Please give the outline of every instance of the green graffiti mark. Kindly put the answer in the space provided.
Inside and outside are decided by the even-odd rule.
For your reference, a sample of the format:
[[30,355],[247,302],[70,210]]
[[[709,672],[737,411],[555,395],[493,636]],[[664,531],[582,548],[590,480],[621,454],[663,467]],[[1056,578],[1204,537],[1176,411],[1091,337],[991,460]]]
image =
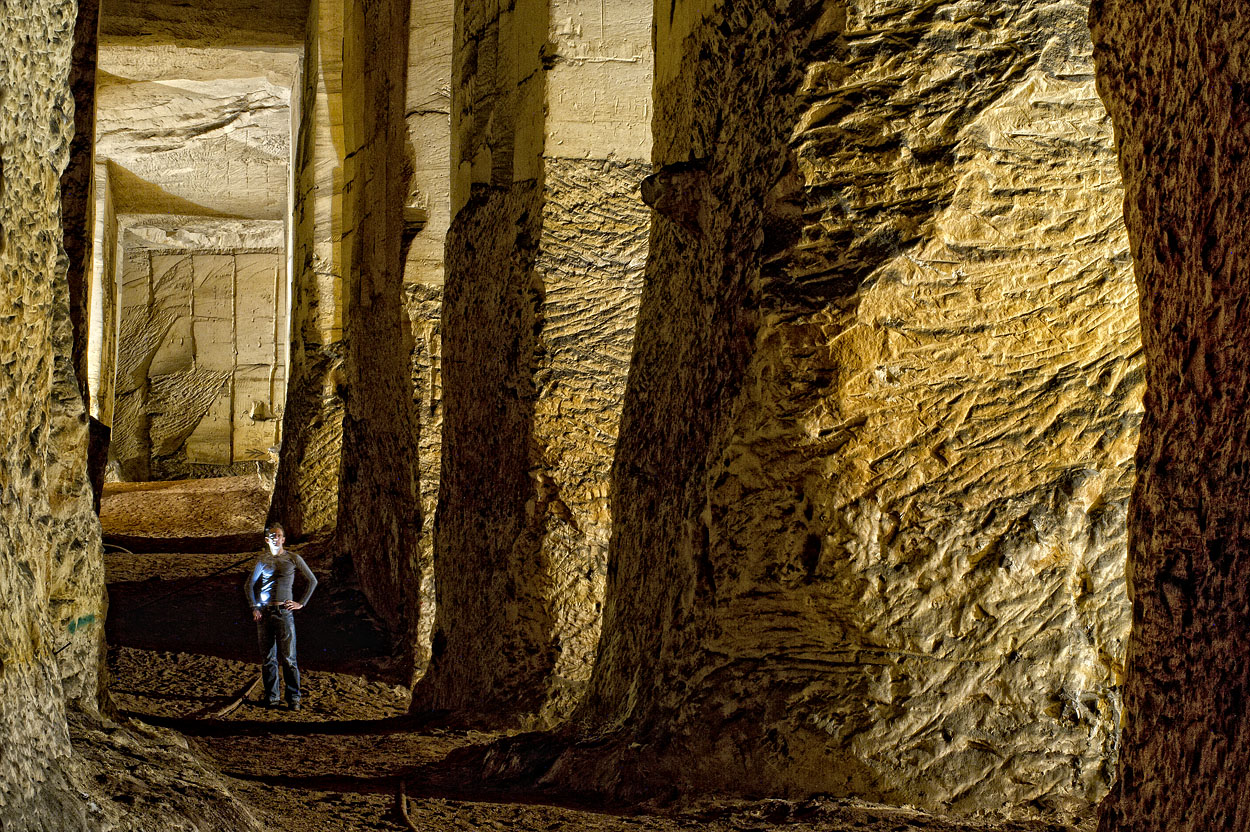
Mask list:
[[86,614],[73,621],[68,624],[68,629],[70,633],[74,633],[79,629],[94,623],[96,619],[93,614]]

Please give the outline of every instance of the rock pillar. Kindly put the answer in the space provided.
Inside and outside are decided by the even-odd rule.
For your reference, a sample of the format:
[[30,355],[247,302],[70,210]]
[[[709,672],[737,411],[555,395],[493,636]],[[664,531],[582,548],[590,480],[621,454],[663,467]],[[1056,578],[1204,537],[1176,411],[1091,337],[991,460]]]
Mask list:
[[655,172],[643,189],[655,211],[647,273],[612,480],[612,537],[604,628],[590,693],[575,722],[595,738],[619,730],[619,754],[571,752],[553,777],[633,797],[673,788],[773,795],[824,793],[967,812],[1024,804],[1054,811],[1086,808],[1108,788],[1115,746],[1127,619],[1123,531],[1142,388],[1136,306],[1109,121],[1093,90],[1090,42],[1081,9],[1068,2],[976,2],[953,7],[878,0],[721,2],[656,5]]
[[310,0],[306,38],[306,54],[295,153],[294,243],[291,320],[290,375],[282,429],[282,447],[269,518],[284,523],[289,536],[297,539],[334,530],[337,516],[343,421],[343,248],[343,216],[344,156],[342,81],[343,3]]
[[75,370],[67,258],[61,245],[62,179],[74,133],[74,101],[69,80],[77,4],[49,1],[0,6],[0,216],[23,219],[0,227],[0,271],[6,276],[0,292],[0,346],[8,358],[0,367],[0,415],[6,425],[0,457],[0,530],[0,748],[0,817],[21,819],[31,829],[86,829],[85,809],[62,773],[70,750],[65,712],[70,700],[94,705],[102,656],[104,600],[100,533],[86,476],[87,426],[84,404]]
[[403,208],[410,184],[412,166],[407,162],[404,99],[408,46],[409,0],[364,0],[345,9],[343,45],[344,205],[344,334],[346,343],[343,441],[337,525],[340,550],[349,557],[362,590],[407,653],[401,660],[412,668],[417,638],[420,584],[418,566],[421,517],[418,487],[418,427],[412,403],[410,326],[403,305]]
[[452,88],[452,192],[442,330],[443,449],[435,553],[437,607],[430,669],[413,706],[446,709],[471,719],[549,723],[569,711],[586,685],[597,639],[606,570],[608,476],[641,282],[647,220],[637,187],[648,170],[651,64],[649,4],[525,1],[509,6],[489,0],[470,0],[457,6]]

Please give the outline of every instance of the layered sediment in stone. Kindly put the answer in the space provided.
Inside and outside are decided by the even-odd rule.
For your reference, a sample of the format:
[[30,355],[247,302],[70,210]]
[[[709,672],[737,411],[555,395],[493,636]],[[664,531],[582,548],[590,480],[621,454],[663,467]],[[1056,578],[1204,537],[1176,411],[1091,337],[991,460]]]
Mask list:
[[122,218],[122,247],[124,252],[121,327],[115,382],[112,457],[129,480],[170,479],[254,471],[258,462],[266,462],[277,439],[285,392],[286,278],[281,249],[283,231],[281,223],[265,221],[225,221],[185,218]]
[[404,81],[408,57],[409,11],[407,0],[384,0],[347,9],[343,22],[343,111],[345,162],[343,265],[344,388],[343,455],[338,501],[337,540],[371,606],[385,622],[396,641],[400,674],[410,679],[415,671],[420,610],[419,547],[421,512],[418,478],[418,430],[411,386],[411,332],[403,304],[403,206],[410,186],[411,168],[405,164],[407,136],[404,118]]
[[586,685],[598,632],[606,565],[608,475],[645,256],[647,216],[638,194],[649,137],[646,120],[651,68],[648,36],[650,9],[626,3],[608,12],[582,4],[537,2],[506,10],[493,3],[467,3],[458,15],[452,105],[453,217],[448,237],[442,332],[443,445],[435,565],[437,606],[431,667],[413,706],[447,709],[468,718],[548,723],[568,713]]
[[1250,617],[1250,531],[1246,484],[1250,455],[1245,442],[1248,274],[1250,270],[1250,118],[1250,46],[1245,37],[1250,11],[1244,4],[1197,2],[1174,8],[1101,0],[1091,10],[1099,89],[1114,120],[1126,195],[1125,215],[1138,280],[1147,383],[1146,406],[1137,458],[1139,474],[1129,518],[1129,570],[1133,612],[1119,781],[1101,811],[1100,830],[1250,830],[1247,773],[1250,769],[1250,737],[1246,732],[1245,697],[1250,678],[1246,647]]
[[552,774],[557,780],[630,795],[671,788],[768,794],[821,792],[966,812],[1026,805],[1045,811],[1079,809],[1102,796],[1112,776],[1127,618],[1123,529],[1142,386],[1136,312],[1109,121],[1094,92],[1088,35],[1079,5],[1047,2],[928,5],[888,2],[705,3],[657,13],[656,172],[643,189],[657,213],[613,477],[613,530],[604,631],[590,694],[576,721],[593,735],[619,729],[620,754],[568,755]]

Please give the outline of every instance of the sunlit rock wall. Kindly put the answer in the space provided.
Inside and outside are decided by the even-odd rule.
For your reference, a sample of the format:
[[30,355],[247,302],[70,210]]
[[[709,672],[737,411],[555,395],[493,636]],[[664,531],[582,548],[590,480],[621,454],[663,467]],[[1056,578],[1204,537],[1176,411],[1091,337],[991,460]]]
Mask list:
[[1047,812],[1088,807],[1111,783],[1127,625],[1124,525],[1143,384],[1135,301],[1110,122],[1095,94],[1084,8],[1071,2],[756,2],[684,3],[657,13],[655,176],[643,189],[657,213],[613,477],[613,535],[604,633],[590,696],[577,716],[592,733],[621,728],[619,755],[567,756],[556,768],[560,779],[620,793],[649,794],[660,788],[758,793],[825,793],[965,811],[1024,806]]
[[342,4],[311,0],[306,37],[306,59],[295,155],[294,249],[292,290],[290,384],[283,423],[281,456],[270,512],[271,519],[283,522],[289,536],[297,538],[334,530],[337,515],[343,420],[343,272],[342,259],[344,155],[342,84]]
[[375,612],[383,619],[395,640],[399,674],[408,682],[416,672],[420,613],[419,542],[422,521],[418,480],[418,424],[413,402],[411,329],[404,306],[403,209],[413,175],[407,151],[404,96],[409,37],[409,0],[380,0],[346,8],[343,21],[342,117],[344,144],[343,241],[344,415],[337,523],[338,547]]
[[1197,2],[1178,7],[1099,0],[1090,13],[1100,91],[1114,119],[1126,194],[1124,209],[1141,296],[1141,315],[1148,388],[1138,456],[1139,477],[1130,514],[1129,570],[1134,611],[1118,784],[1102,810],[1101,830],[1250,830],[1250,737],[1246,730],[1246,694],[1250,681],[1250,525],[1246,485],[1250,456],[1246,443],[1247,380],[1250,250],[1250,62],[1250,9],[1244,4]]
[[286,331],[286,278],[281,248],[283,231],[281,222],[133,218],[123,221],[122,243],[124,252],[121,327],[111,453],[127,480],[172,479],[254,471],[276,442],[286,386],[282,346]]
[[650,146],[650,5],[533,2],[511,6],[473,1],[457,7],[452,94],[452,211],[442,325],[443,455],[435,567],[437,598],[432,667],[415,706],[446,708],[470,717],[551,721],[568,712],[586,685],[598,632],[606,570],[608,477],[646,250],[647,213],[638,192]]

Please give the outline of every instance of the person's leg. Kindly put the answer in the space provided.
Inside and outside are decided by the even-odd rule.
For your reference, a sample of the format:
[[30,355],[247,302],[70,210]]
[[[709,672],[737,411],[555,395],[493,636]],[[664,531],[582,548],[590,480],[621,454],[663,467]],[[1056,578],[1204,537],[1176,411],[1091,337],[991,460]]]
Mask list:
[[266,703],[272,706],[279,703],[278,656],[278,627],[273,614],[266,608],[257,624],[258,643],[261,655],[262,679]]
[[297,706],[301,701],[300,678],[296,656],[296,642],[293,612],[284,610],[279,620],[278,645],[280,658],[284,671],[286,700],[290,706]]

